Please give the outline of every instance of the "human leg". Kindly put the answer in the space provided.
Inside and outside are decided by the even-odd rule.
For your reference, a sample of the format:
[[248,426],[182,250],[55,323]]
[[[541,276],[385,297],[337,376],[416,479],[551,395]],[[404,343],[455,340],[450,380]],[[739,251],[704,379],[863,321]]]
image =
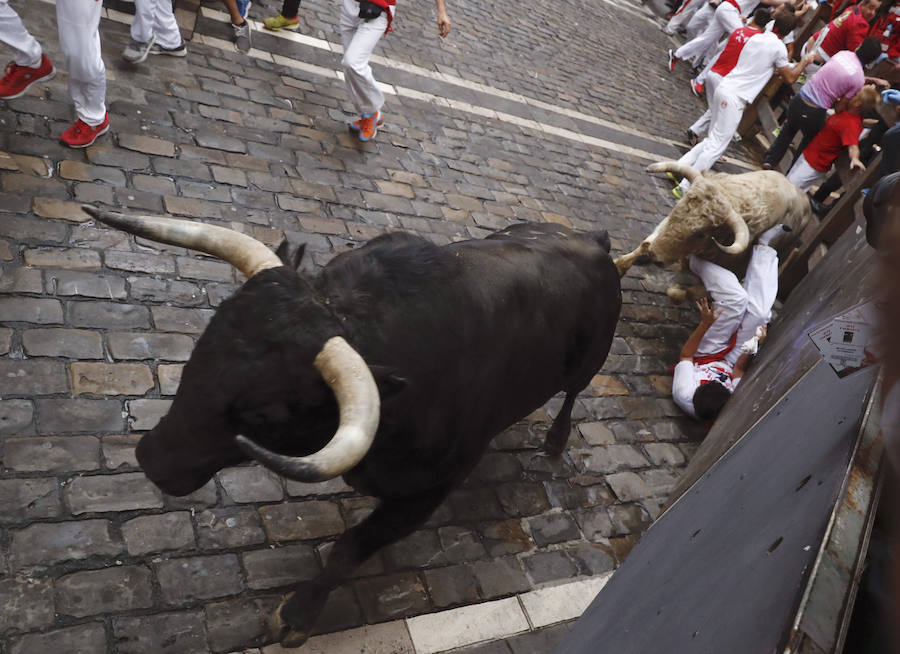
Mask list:
[[695,256],[691,256],[689,262],[690,268],[701,280],[716,304],[716,309],[721,312],[717,319],[709,328],[698,346],[697,354],[712,354],[725,348],[740,325],[748,304],[748,293],[732,272],[718,265]]
[[716,90],[710,107],[711,111],[709,130],[707,137],[704,141],[705,145],[698,153],[693,167],[702,172],[710,169],[713,165],[724,153],[736,132],[742,116],[745,103],[735,94],[731,93],[720,85]]
[[710,73],[706,78],[704,85],[708,105],[707,109],[696,122],[689,127],[690,131],[696,135],[699,136],[707,133],[711,122],[713,101],[714,102],[715,93],[722,78],[718,73]]
[[27,67],[35,67],[41,63],[42,55],[42,49],[39,43],[26,29],[17,13],[9,5],[7,0],[0,0],[0,41],[15,51],[13,60],[18,66]]
[[692,64],[696,64],[703,60],[708,50],[715,47],[722,35],[721,27],[717,21],[711,21],[704,31],[675,50],[674,54],[678,59],[690,61]]
[[106,119],[105,93],[106,89],[105,67],[101,56],[99,27],[102,5],[94,0],[67,0],[63,2],[57,2],[56,7],[60,45],[67,60],[69,72],[69,89],[79,119],[89,126],[94,127],[101,125]]
[[743,285],[747,295],[746,310],[737,334],[737,347],[726,355],[726,361],[733,366],[740,354],[739,346],[754,336],[757,328],[768,323],[771,318],[771,310],[777,296],[778,282],[778,255],[774,249],[766,245],[755,245],[748,266]]
[[269,30],[276,31],[283,29],[295,29],[299,27],[299,14],[300,0],[284,0],[280,14],[270,18],[265,19],[264,24],[265,28]]
[[668,22],[664,29],[667,34],[674,34],[688,24],[690,20],[700,8],[704,4],[702,0],[685,0],[677,11]]
[[[825,110],[818,107],[814,107],[805,102],[798,93],[788,105],[787,118],[781,127],[781,131],[765,154],[763,159],[764,167],[775,168],[782,160],[798,131],[804,131],[804,142],[799,150],[801,154],[812,138],[821,128],[824,124]],[[807,138],[807,133],[813,134]]]
[[222,0],[228,11],[233,31],[234,41],[236,47],[241,53],[248,53],[252,46],[251,39],[251,26],[249,22],[245,20],[238,6],[237,0]]
[[369,63],[369,59],[374,48],[383,35],[387,25],[387,18],[384,13],[376,19],[366,21],[358,18],[358,4],[353,0],[344,0],[341,11],[340,26],[344,50],[342,65],[345,77],[345,82],[351,101],[358,112],[363,116],[379,112],[384,103],[384,97],[375,80]]
[[786,176],[788,180],[803,191],[807,191],[811,187],[823,179],[827,173],[819,171],[810,166],[805,157],[801,154],[799,158],[796,160]]
[[688,22],[686,30],[688,38],[692,39],[706,29],[713,17],[715,9],[712,5],[706,2],[694,15]]

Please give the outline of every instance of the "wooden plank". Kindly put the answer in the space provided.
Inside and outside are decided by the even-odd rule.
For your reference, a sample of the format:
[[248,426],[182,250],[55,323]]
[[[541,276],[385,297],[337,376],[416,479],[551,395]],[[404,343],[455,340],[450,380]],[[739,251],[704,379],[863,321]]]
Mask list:
[[877,178],[882,156],[879,152],[862,173],[858,173],[853,177],[844,194],[829,212],[810,241],[804,244],[789,266],[785,268],[779,278],[779,298],[787,298],[808,271],[810,257],[820,244],[831,245],[836,242],[859,213],[856,205],[860,197],[861,189],[871,186]]

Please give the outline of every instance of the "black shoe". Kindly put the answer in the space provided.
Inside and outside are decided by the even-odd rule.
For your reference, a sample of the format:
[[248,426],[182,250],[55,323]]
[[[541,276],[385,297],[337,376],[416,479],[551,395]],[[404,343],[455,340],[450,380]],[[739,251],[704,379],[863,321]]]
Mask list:
[[825,217],[829,213],[830,207],[812,197],[809,197],[809,201],[811,209],[815,215],[821,219]]

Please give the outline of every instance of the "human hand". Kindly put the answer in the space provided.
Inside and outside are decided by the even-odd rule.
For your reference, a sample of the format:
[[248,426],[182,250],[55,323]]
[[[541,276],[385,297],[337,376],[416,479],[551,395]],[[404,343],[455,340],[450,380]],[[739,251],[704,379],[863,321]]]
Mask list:
[[446,37],[450,33],[451,27],[451,22],[446,12],[439,12],[437,22],[439,34],[440,37]]
[[755,335],[759,343],[763,342],[767,336],[767,325],[763,324],[758,327],[755,333]]
[[723,310],[717,310],[714,302],[710,303],[705,297],[699,300],[695,303],[700,313],[701,318],[700,323],[707,326],[713,324],[718,317],[722,314]]
[[851,171],[856,170],[865,171],[866,169],[865,165],[857,158],[855,157],[851,159],[849,167]]

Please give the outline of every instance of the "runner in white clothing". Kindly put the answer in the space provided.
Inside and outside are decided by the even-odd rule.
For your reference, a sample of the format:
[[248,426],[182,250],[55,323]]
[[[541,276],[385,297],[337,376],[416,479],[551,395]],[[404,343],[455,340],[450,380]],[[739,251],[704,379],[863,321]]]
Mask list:
[[[678,162],[689,165],[702,172],[711,168],[727,148],[738,127],[746,104],[753,101],[776,70],[788,84],[794,83],[809,63],[813,61],[814,55],[809,55],[793,66],[789,64],[786,48],[777,35],[790,33],[796,21],[794,15],[786,14],[776,19],[775,31],[756,35],[748,40],[741,51],[736,65],[719,84],[710,107],[710,123],[707,137],[683,156]],[[682,192],[690,186],[686,179],[679,186]]]

